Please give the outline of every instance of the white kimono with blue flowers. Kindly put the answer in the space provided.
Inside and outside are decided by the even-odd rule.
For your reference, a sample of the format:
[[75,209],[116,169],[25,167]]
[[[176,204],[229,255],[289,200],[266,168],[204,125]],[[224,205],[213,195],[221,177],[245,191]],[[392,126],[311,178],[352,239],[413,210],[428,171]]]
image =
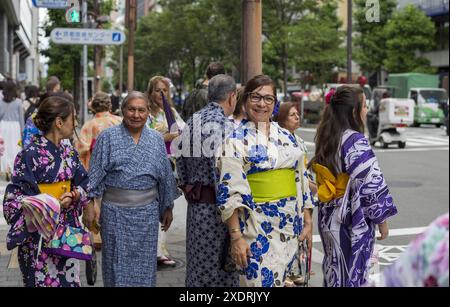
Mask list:
[[[241,229],[245,238],[251,249],[252,255],[249,260],[249,266],[241,273],[240,282],[241,286],[254,287],[264,287],[283,286],[287,274],[296,260],[298,248],[298,238],[302,230],[303,220],[303,209],[308,208],[313,208],[313,197],[308,184],[308,177],[304,163],[305,156],[304,145],[298,142],[303,142],[275,123],[271,123],[269,139],[258,131],[252,122],[244,122],[225,142],[223,154],[217,161],[217,165],[221,173],[221,179],[218,188],[217,202],[224,222],[228,220],[236,209],[238,210]],[[278,169],[295,169],[296,177],[297,196],[268,203],[255,203],[253,199],[247,176],[255,173]]]

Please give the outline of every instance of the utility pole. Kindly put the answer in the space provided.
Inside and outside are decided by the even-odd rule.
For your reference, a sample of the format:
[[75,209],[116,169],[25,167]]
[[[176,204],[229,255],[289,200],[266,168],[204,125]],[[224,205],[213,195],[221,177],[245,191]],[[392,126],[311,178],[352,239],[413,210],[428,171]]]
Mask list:
[[[102,70],[101,65],[103,49],[101,46],[97,45],[95,46],[94,47],[94,55],[95,71],[94,86],[95,92],[101,91],[100,90],[100,80],[98,77],[102,75]],[[100,14],[100,9],[99,0],[95,0],[94,3],[94,12],[96,16],[96,21]],[[101,23],[97,21],[97,28],[102,28]]]
[[[83,109],[82,123],[83,123],[87,120],[88,114],[88,47],[87,45],[83,45],[83,94],[82,111]],[[87,17],[88,5],[87,0],[84,0],[82,4],[82,9],[83,27],[86,28],[88,27],[87,21]]]
[[348,85],[353,83],[352,72],[352,43],[353,23],[353,19],[352,12],[353,14],[352,5],[352,0],[347,0],[348,17],[348,21],[347,42],[347,81]]
[[242,0],[243,24],[242,31],[241,54],[242,63],[241,72],[241,83],[244,84],[255,76],[262,73],[262,0]]
[[119,69],[119,92],[121,97],[122,97],[123,89],[123,45],[120,46],[120,50]]
[[127,19],[128,33],[129,31],[128,38],[128,78],[127,82],[128,84],[127,88],[129,93],[134,90],[134,57],[135,41],[135,37],[137,13],[137,9],[136,0],[126,0],[127,8]]

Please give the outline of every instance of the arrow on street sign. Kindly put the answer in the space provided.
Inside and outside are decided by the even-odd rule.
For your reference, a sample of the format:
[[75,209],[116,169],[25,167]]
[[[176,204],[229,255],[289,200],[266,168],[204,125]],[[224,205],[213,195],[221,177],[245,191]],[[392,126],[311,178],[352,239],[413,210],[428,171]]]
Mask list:
[[58,9],[65,9],[69,7],[68,0],[33,0],[32,2],[35,7],[39,8]]
[[52,30],[50,37],[52,41],[56,44],[79,45],[120,45],[124,43],[126,38],[125,33],[121,31],[117,30],[94,29],[74,28],[56,28]]

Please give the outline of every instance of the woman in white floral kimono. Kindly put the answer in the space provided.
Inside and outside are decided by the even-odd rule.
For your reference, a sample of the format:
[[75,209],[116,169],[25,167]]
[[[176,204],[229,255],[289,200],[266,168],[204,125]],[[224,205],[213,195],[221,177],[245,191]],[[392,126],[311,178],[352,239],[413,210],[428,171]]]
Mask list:
[[221,173],[220,183],[217,193],[217,201],[223,220],[229,228],[232,259],[240,269],[240,285],[250,287],[264,287],[283,286],[287,274],[297,258],[298,241],[310,236],[312,232],[312,222],[311,211],[313,204],[306,171],[303,161],[305,153],[290,132],[270,121],[276,102],[276,88],[274,83],[268,76],[258,76],[247,83],[244,94],[247,98],[244,105],[248,121],[244,121],[238,129],[226,140],[222,156],[218,158],[217,164]]

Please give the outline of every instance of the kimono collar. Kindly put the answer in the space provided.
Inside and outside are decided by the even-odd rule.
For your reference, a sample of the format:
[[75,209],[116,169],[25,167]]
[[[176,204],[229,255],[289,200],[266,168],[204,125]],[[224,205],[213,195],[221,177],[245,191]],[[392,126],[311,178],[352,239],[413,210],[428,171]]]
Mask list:
[[143,142],[147,142],[147,140],[150,134],[150,129],[149,129],[145,126],[143,127],[140,138],[138,144],[135,144],[132,138],[131,134],[126,126],[124,122],[123,121],[120,125],[122,134],[124,135],[124,138],[128,138],[128,136],[135,145],[141,145],[145,143]]
[[225,114],[223,108],[216,102],[211,102],[208,104],[208,108],[209,108],[217,112],[220,112],[225,118]]
[[108,111],[103,111],[105,112],[100,112],[95,114],[95,118],[108,117],[112,114]]

